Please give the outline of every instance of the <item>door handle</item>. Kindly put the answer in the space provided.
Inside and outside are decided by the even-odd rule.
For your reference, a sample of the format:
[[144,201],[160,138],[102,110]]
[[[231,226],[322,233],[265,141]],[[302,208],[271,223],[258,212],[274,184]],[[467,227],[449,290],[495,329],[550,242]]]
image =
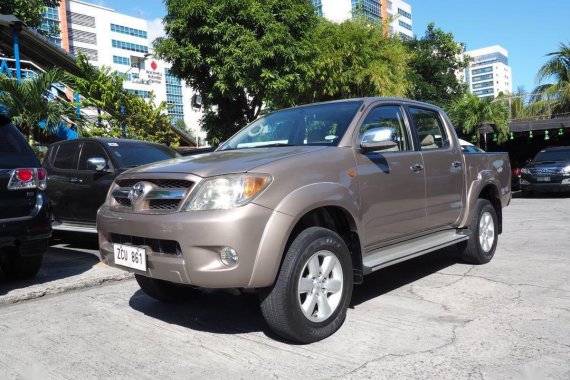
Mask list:
[[424,168],[423,165],[417,164],[412,164],[414,165],[410,166],[410,170],[411,170],[416,173],[421,171],[425,169]]
[[82,180],[78,178],[74,177],[70,179],[70,182],[75,184],[82,183]]
[[456,161],[452,162],[453,169],[454,168],[458,168],[462,167],[462,162],[460,161]]

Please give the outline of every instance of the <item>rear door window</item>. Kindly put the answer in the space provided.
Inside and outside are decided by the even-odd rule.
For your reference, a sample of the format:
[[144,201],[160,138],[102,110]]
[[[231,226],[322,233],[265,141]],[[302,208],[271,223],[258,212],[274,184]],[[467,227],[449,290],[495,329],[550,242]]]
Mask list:
[[61,144],[57,149],[53,162],[53,167],[60,169],[76,169],[76,155],[77,149],[79,145],[74,143],[67,143],[65,144]]
[[420,147],[422,151],[440,149],[446,148],[450,146],[449,141],[438,112],[434,110],[419,108],[409,107],[410,114],[414,122],[420,143]]

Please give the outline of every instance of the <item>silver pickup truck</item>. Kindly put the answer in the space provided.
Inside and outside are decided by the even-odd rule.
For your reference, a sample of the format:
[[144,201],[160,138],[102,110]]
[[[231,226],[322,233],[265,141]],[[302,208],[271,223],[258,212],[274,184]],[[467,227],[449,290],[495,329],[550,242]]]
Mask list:
[[317,341],[334,333],[344,323],[354,284],[361,284],[365,275],[390,265],[452,245],[457,245],[463,261],[475,264],[487,263],[492,259],[502,227],[502,210],[511,200],[509,159],[506,153],[463,153],[450,121],[441,109],[424,103],[394,98],[363,98],[307,105],[271,113],[248,125],[212,153],[161,162],[127,171],[115,179],[105,203],[99,210],[97,223],[102,260],[106,263],[135,273],[136,280],[147,294],[161,301],[173,301],[189,295],[197,288],[234,288],[257,291],[260,296],[261,310],[269,326],[278,334],[290,340],[305,343]]

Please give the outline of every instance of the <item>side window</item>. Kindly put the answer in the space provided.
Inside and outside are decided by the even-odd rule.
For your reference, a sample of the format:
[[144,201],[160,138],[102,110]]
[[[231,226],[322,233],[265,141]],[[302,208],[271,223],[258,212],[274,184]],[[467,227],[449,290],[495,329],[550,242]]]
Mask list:
[[359,143],[361,143],[365,132],[377,130],[380,134],[388,128],[392,133],[392,140],[397,144],[392,148],[381,150],[384,151],[406,151],[410,150],[410,140],[407,131],[401,107],[393,105],[395,106],[381,106],[374,109],[368,114],[360,129]]
[[420,143],[421,151],[445,148],[449,147],[449,140],[437,111],[417,108],[410,107],[409,109],[415,124]]
[[109,159],[105,151],[99,144],[91,142],[84,142],[80,155],[78,167],[79,170],[89,170],[87,166],[87,159],[97,157],[104,158],[108,163]]
[[58,148],[53,161],[53,166],[60,169],[74,169],[75,155],[78,145],[71,143],[61,144]]

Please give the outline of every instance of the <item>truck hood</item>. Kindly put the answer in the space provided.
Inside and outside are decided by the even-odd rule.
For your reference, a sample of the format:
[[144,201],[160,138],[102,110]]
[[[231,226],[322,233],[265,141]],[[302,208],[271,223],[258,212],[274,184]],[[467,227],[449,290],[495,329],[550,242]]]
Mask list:
[[257,167],[290,157],[322,150],[328,148],[325,146],[292,146],[290,147],[277,147],[255,148],[220,151],[158,162],[131,169],[127,173],[176,173],[193,174],[202,177],[207,177],[225,174],[246,172],[252,170]]

